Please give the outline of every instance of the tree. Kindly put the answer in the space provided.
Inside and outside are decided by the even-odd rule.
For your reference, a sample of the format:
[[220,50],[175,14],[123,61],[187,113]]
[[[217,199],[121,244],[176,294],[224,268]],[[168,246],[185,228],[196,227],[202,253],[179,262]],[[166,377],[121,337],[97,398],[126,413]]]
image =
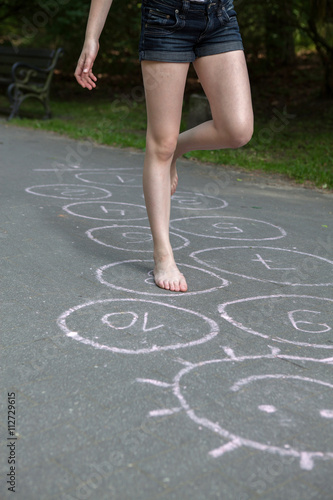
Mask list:
[[310,0],[310,6],[306,26],[303,28],[308,35],[313,41],[324,66],[325,76],[323,88],[323,96],[333,98],[333,0]]

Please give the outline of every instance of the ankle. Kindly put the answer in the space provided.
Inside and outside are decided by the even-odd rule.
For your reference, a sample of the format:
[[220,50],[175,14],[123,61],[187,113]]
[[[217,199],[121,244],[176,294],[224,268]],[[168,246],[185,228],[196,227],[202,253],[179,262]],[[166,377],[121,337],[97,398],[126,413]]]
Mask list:
[[174,260],[172,249],[167,249],[163,248],[165,249],[158,249],[154,250],[154,259],[155,263],[161,263],[166,262],[172,260]]

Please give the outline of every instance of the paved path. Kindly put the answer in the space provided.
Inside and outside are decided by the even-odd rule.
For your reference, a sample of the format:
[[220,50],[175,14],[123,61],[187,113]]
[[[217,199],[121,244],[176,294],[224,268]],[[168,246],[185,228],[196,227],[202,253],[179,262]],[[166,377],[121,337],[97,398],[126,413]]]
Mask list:
[[[181,161],[179,188],[172,202],[171,231],[176,258],[189,281],[189,293],[179,294],[159,290],[152,282],[152,243],[141,190],[142,154],[77,142],[55,135],[8,126],[2,121],[0,152],[1,223],[0,232],[1,272],[1,462],[1,497],[23,500],[109,500],[169,500],[332,499],[333,447],[333,282],[332,195],[274,183],[247,174]],[[15,403],[15,430],[7,428],[7,393]],[[9,456],[16,460],[11,469],[15,495],[8,491]]]

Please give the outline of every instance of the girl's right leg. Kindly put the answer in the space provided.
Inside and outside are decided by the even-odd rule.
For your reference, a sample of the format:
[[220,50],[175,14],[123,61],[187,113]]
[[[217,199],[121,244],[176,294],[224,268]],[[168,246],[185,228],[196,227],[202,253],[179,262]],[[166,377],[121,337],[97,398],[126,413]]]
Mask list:
[[170,171],[171,164],[177,144],[181,118],[184,91],[189,63],[175,63],[151,61],[141,61],[146,100],[148,122],[147,127],[146,150],[143,175],[143,187],[147,211],[153,238],[155,267],[154,272],[155,285],[168,290],[185,292],[187,288],[186,280],[177,267],[174,259],[169,237],[170,203],[170,193],[172,189],[172,183]]

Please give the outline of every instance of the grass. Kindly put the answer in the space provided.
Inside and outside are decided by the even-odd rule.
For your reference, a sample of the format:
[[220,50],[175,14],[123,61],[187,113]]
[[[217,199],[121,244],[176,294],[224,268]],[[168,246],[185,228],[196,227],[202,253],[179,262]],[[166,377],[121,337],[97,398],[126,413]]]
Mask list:
[[[249,144],[237,150],[197,151],[186,154],[186,158],[194,158],[200,161],[270,173],[279,173],[296,182],[327,190],[333,190],[333,158],[332,141],[333,119],[333,102],[322,103],[312,99],[306,108],[302,102],[291,110],[286,110],[278,103],[268,109],[256,111],[255,130],[253,138]],[[11,121],[10,126],[18,125],[57,132],[79,140],[91,140],[97,143],[121,147],[131,147],[143,150],[145,146],[146,114],[144,101],[138,102],[125,98],[123,93],[120,97],[114,96],[110,100],[101,99],[97,96],[91,98],[74,98],[63,100],[56,99],[50,104],[54,116],[50,121],[39,118],[18,118]],[[25,102],[21,110],[35,114],[39,105],[32,100]],[[181,130],[185,128],[188,110],[185,102]],[[0,107],[7,105],[4,97],[0,97]]]
[[[333,147],[332,143],[333,117],[333,103],[329,114],[317,120],[312,117],[296,116],[286,124],[280,123],[279,127],[276,127],[276,120],[267,120],[259,116],[256,121],[254,135],[250,143],[242,148],[235,150],[201,151],[191,153],[188,157],[195,157],[202,161],[207,161],[215,163],[242,167],[247,170],[253,170],[272,173],[279,173],[299,183],[309,185],[313,184],[321,189],[333,190]],[[280,127],[281,131],[273,132]]]

